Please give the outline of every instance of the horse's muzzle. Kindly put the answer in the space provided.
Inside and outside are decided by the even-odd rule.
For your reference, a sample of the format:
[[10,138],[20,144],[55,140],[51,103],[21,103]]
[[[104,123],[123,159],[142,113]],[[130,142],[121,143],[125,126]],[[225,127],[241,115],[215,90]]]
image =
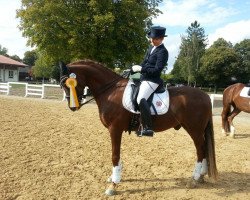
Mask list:
[[79,108],[73,107],[69,107],[71,111],[75,112],[75,111],[79,110]]

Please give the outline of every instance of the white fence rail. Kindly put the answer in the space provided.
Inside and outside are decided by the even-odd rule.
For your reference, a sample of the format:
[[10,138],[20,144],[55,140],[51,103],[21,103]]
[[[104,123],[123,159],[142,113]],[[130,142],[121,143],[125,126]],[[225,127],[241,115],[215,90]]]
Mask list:
[[[47,87],[51,87],[60,88],[60,85],[48,84],[30,84],[22,82],[10,82],[6,83],[0,83],[0,94],[3,93],[7,95],[11,94],[10,93],[10,89],[12,86],[10,85],[24,85],[25,89],[25,93],[24,97],[31,96],[40,96],[41,98],[45,98],[45,88]],[[63,98],[61,99],[64,100],[65,100],[65,93],[66,92],[62,91]]]
[[[14,85],[16,84],[20,85],[24,85],[25,89],[25,93],[24,97],[31,96],[40,96],[40,98],[45,98],[45,93],[46,87],[49,87],[60,88],[60,85],[50,84],[30,84],[22,82],[15,82],[1,83],[0,81],[0,94],[3,93],[7,95],[11,94],[10,93],[10,89],[12,84]],[[83,90],[84,99],[83,97],[83,102],[87,101],[86,100],[86,96],[88,91],[88,87],[85,87],[84,92]],[[66,98],[66,95],[63,89],[62,91],[63,95],[62,100],[63,102]]]
[[26,85],[26,92],[25,97],[27,97],[29,95],[41,96],[41,98],[44,98],[44,87],[43,85],[27,84]]
[[9,90],[11,86],[10,87],[8,83],[0,83],[0,92],[5,93],[8,95],[9,94]]

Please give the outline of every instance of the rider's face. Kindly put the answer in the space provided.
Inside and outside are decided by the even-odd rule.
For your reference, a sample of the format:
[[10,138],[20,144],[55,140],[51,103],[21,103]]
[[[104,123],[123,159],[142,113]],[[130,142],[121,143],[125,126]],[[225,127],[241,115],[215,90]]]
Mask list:
[[150,38],[151,45],[155,46],[159,46],[162,42],[164,38],[164,37],[160,38]]

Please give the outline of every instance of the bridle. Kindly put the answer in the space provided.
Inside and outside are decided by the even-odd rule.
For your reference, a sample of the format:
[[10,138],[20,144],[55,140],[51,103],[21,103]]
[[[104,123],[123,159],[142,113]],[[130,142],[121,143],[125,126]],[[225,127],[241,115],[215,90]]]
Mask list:
[[[120,80],[123,78],[121,77],[119,77],[101,87],[97,92],[95,96],[97,97],[110,89]],[[84,94],[80,94],[82,95],[78,95],[77,97],[80,104],[80,106],[82,106],[86,104],[95,99],[94,97],[91,98],[83,103],[82,104],[80,100],[84,97]],[[69,78],[65,75],[63,76],[62,76],[60,80],[60,84],[61,88],[67,87],[65,85],[65,81]],[[66,94],[65,98],[68,99],[71,97],[66,93]]]

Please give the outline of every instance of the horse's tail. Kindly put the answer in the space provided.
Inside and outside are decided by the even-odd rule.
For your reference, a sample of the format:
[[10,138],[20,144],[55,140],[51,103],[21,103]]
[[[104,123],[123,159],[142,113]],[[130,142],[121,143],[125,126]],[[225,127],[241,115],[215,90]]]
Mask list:
[[205,135],[206,151],[206,157],[208,164],[208,176],[214,179],[215,180],[217,180],[218,173],[216,164],[215,149],[214,132],[213,128],[213,124],[212,115],[211,115],[205,130]]

